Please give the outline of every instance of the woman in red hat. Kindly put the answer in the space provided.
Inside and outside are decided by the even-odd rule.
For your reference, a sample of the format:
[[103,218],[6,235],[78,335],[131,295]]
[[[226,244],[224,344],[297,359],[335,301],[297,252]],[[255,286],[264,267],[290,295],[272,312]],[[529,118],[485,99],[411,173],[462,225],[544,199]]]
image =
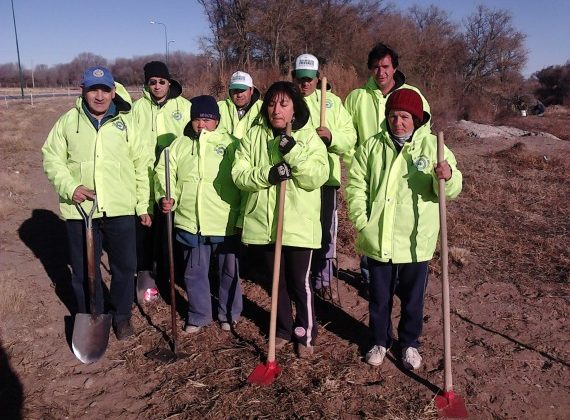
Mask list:
[[455,157],[449,149],[445,148],[445,162],[437,163],[437,138],[426,130],[417,130],[429,122],[430,116],[423,108],[421,96],[412,89],[400,89],[390,94],[386,106],[386,130],[374,136],[358,149],[352,162],[347,189],[348,215],[358,231],[357,249],[368,257],[371,277],[369,288],[369,298],[370,327],[373,339],[372,348],[366,353],[366,362],[374,366],[380,365],[392,343],[391,315],[394,293],[401,299],[401,317],[398,326],[398,340],[402,353],[402,361],[408,369],[418,369],[422,360],[418,350],[423,320],[424,295],[427,284],[428,264],[434,253],[439,232],[438,203],[438,179],[446,179],[446,198],[453,199],[460,193],[462,186],[462,176],[456,165]]

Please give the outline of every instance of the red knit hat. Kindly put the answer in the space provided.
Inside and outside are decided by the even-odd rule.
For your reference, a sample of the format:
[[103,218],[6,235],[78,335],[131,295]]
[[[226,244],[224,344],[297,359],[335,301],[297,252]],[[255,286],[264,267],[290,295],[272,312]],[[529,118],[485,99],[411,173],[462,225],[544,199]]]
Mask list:
[[405,111],[409,113],[420,122],[424,122],[424,115],[422,99],[416,91],[409,89],[398,89],[389,95],[386,105],[386,117],[391,110]]

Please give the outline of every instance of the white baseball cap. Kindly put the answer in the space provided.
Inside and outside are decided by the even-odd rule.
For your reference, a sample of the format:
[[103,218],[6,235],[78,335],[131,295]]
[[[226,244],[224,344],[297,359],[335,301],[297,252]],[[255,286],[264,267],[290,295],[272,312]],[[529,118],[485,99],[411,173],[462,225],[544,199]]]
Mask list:
[[314,56],[310,54],[302,54],[296,58],[295,63],[295,77],[300,79],[301,78],[309,78],[314,79],[317,75],[319,64],[318,59]]
[[236,71],[238,72],[233,73],[230,80],[229,90],[237,89],[238,90],[245,90],[249,88],[253,87],[253,83],[252,78],[249,74],[241,71]]

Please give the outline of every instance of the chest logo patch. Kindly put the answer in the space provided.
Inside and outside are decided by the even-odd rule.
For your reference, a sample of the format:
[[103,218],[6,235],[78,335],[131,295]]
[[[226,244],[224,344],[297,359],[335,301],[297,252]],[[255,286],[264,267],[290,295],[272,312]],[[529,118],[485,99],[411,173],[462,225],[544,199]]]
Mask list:
[[414,163],[415,167],[419,170],[417,171],[425,171],[428,167],[430,164],[430,163],[429,159],[425,156],[421,155]]
[[121,120],[114,122],[115,127],[119,130],[121,131],[125,131],[126,130],[126,126],[123,121],[119,121]]
[[218,144],[214,149],[217,155],[223,156],[225,152],[226,148],[226,146],[222,144]]
[[326,99],[326,108],[329,109],[333,108],[333,103],[330,99]]
[[182,119],[182,114],[181,112],[177,110],[172,113],[172,116],[174,120],[178,121]]

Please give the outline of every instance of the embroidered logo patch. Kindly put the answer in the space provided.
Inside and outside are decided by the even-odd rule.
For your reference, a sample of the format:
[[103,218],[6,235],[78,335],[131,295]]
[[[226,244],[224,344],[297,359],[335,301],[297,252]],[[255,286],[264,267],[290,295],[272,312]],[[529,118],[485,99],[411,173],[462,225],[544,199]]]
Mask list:
[[333,106],[333,102],[329,99],[327,99],[326,102],[326,107],[327,109],[331,109]]
[[222,144],[218,144],[215,148],[215,151],[217,155],[223,156],[225,152],[226,148],[226,146]]
[[417,171],[425,171],[428,167],[430,163],[429,159],[425,156],[420,156],[414,163],[415,167],[419,170]]
[[126,127],[123,121],[119,120],[119,121],[114,122],[115,127],[119,130],[122,131],[123,131],[127,128]]
[[178,111],[174,111],[172,114],[173,119],[177,120],[178,121],[182,119],[182,114],[181,112],[177,110]]
[[306,335],[306,331],[302,326],[301,328],[300,326],[295,328],[294,332],[297,337],[304,337]]
[[104,71],[98,68],[94,70],[93,73],[92,73],[94,77],[100,78],[104,76]]

